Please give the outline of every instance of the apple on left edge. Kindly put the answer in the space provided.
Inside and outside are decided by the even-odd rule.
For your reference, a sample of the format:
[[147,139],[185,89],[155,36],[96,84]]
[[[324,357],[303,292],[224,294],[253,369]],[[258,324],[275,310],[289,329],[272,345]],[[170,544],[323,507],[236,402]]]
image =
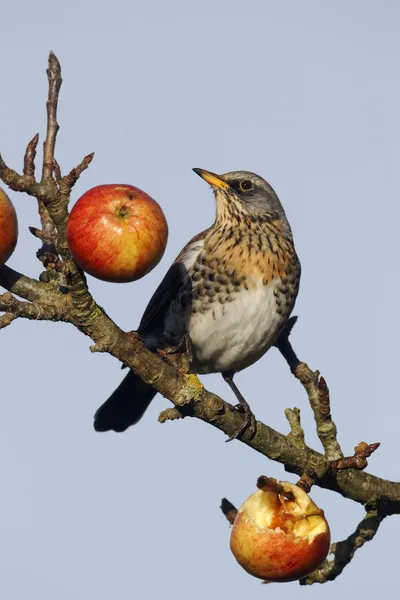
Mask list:
[[12,254],[16,246],[18,237],[18,223],[16,213],[13,205],[8,196],[2,188],[0,188],[0,268],[5,264]]

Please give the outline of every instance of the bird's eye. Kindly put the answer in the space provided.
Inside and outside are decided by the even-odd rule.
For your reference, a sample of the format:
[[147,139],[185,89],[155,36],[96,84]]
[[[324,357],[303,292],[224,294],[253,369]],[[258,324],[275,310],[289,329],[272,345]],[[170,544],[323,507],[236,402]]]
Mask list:
[[245,179],[240,182],[240,189],[243,191],[248,191],[253,189],[253,184],[249,179]]

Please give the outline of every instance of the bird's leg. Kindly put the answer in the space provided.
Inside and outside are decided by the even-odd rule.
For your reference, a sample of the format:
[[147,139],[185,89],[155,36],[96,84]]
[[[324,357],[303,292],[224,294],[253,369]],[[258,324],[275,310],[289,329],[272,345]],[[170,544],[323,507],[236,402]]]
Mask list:
[[193,363],[193,348],[192,341],[189,334],[190,333],[186,333],[183,339],[184,341],[185,347],[185,351],[187,355],[189,360],[189,364],[192,365]]
[[254,414],[253,414],[249,405],[237,387],[233,380],[234,372],[230,371],[222,373],[223,378],[228,384],[232,390],[239,402],[240,403],[233,407],[244,414],[244,420],[238,431],[229,437],[227,441],[231,441],[236,438],[240,439],[244,432],[248,430],[250,439],[254,436],[256,428],[256,420]]
[[185,364],[184,368],[186,368],[186,372],[191,372],[192,367],[193,363],[193,348],[191,339],[189,333],[186,333],[180,341],[179,344],[182,348],[182,357]]

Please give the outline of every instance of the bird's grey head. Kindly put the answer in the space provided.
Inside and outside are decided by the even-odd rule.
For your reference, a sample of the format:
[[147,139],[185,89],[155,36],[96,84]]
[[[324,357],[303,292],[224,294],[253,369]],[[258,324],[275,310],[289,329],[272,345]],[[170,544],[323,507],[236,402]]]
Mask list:
[[220,212],[221,215],[235,212],[260,217],[264,216],[274,221],[279,221],[283,224],[287,224],[288,232],[290,232],[290,228],[284,210],[280,201],[273,188],[261,177],[251,172],[245,171],[234,171],[219,175],[200,169],[193,169],[195,172],[211,185],[215,194],[217,203],[217,219]]

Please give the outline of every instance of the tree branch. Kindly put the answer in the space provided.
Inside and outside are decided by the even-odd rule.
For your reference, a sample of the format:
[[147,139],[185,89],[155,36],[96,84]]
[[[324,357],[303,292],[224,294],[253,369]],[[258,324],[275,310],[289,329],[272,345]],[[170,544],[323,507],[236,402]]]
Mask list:
[[296,377],[300,381],[307,392],[311,408],[312,408],[317,428],[317,434],[324,448],[326,458],[329,460],[336,460],[342,457],[343,453],[337,440],[337,431],[336,426],[331,417],[330,408],[329,391],[324,378],[320,376],[319,371],[312,372],[306,364],[301,362],[296,367],[294,373]]
[[0,295],[0,311],[4,311],[8,315],[13,315],[13,319],[9,316],[6,320],[10,321],[17,317],[21,317],[31,320],[68,321],[68,314],[67,307],[62,305],[61,303],[46,303],[24,302],[19,300],[8,291],[6,294]]
[[32,139],[29,143],[26,150],[24,158],[24,165],[23,174],[26,179],[32,179],[32,182],[34,182],[35,170],[35,163],[34,163],[36,155],[36,151],[39,139],[39,134],[37,133]]
[[26,300],[33,301],[56,301],[61,292],[58,284],[54,283],[46,283],[40,282],[32,278],[25,276],[5,265],[0,270],[0,286]]
[[42,181],[45,184],[50,183],[51,189],[55,189],[53,185],[53,174],[54,154],[57,135],[59,128],[57,121],[57,112],[59,92],[62,83],[60,63],[52,51],[50,52],[49,59],[49,65],[47,71],[48,80],[49,84],[48,99],[46,103],[47,113],[47,135],[44,143],[43,154]]
[[324,378],[320,376],[319,371],[312,372],[307,365],[299,360],[290,343],[290,335],[298,317],[291,317],[281,335],[275,345],[279,350],[287,362],[292,372],[295,376],[301,382],[307,393],[317,427],[317,434],[323,446],[327,460],[333,461],[342,458],[343,454],[337,439],[337,431],[336,426],[331,417],[329,389]]
[[12,321],[16,319],[18,315],[15,315],[11,313],[7,312],[4,315],[0,316],[0,329],[3,329],[10,325],[12,322]]
[[366,514],[357,527],[355,531],[345,540],[332,544],[331,549],[331,553],[335,557],[331,560],[326,559],[319,568],[300,581],[300,585],[310,585],[316,583],[324,583],[335,580],[343,571],[346,566],[351,562],[357,550],[363,546],[366,542],[370,541],[374,538],[385,515],[380,513],[376,510],[369,510]]
[[291,431],[288,435],[300,448],[304,448],[305,444],[305,436],[304,431],[301,425],[300,413],[300,409],[296,408],[292,409],[287,408],[289,409],[285,409],[285,415],[289,423]]

